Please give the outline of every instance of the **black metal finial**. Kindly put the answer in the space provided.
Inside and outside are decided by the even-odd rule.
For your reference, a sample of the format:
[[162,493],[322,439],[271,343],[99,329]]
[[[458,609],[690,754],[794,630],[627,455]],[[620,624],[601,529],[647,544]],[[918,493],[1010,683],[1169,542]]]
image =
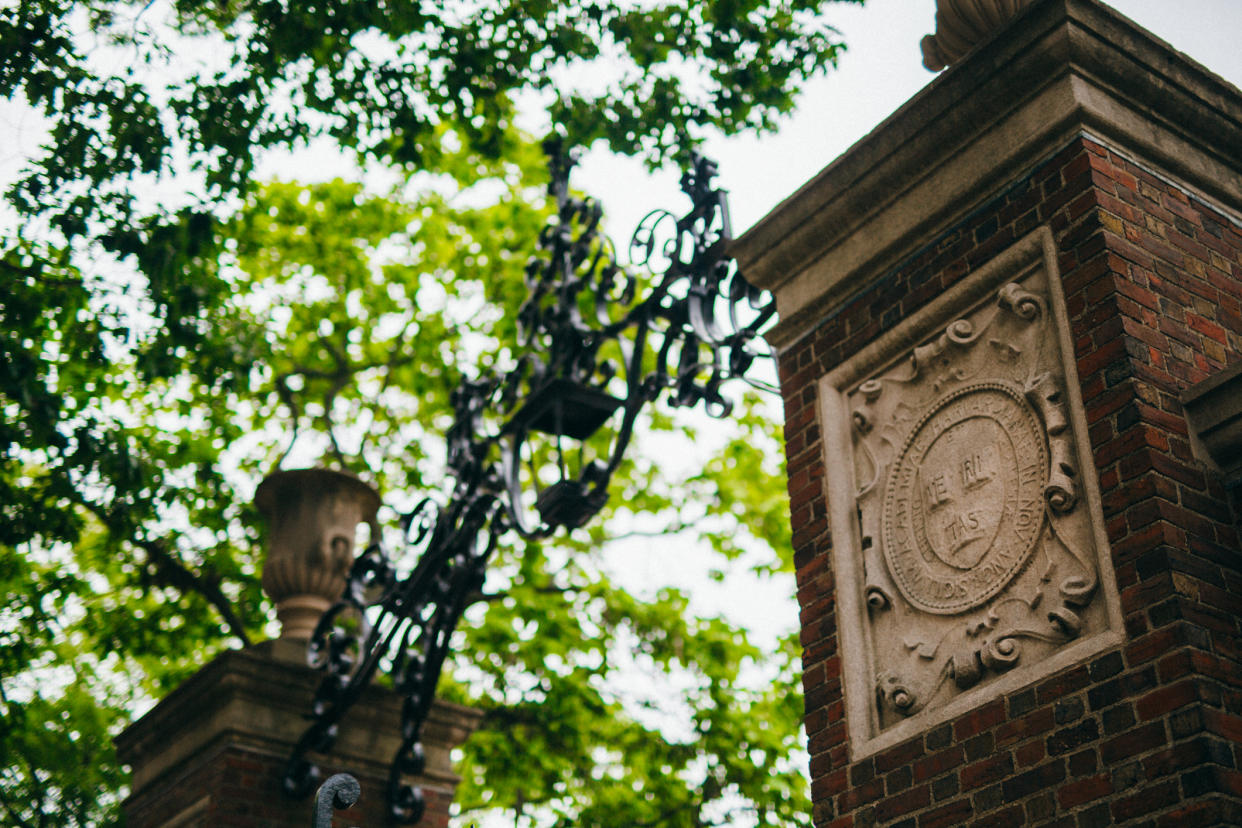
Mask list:
[[315,797],[311,828],[331,828],[334,810],[344,810],[353,806],[361,796],[360,783],[351,775],[343,773],[331,776],[317,791]]

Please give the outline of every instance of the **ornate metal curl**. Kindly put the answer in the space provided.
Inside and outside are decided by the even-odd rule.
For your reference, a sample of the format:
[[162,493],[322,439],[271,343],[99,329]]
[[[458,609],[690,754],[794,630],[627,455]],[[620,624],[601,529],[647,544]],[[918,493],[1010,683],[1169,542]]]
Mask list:
[[360,784],[352,775],[342,773],[331,776],[316,792],[312,818],[312,828],[331,828],[334,810],[345,810],[353,806],[358,800],[361,794]]
[[[515,366],[504,376],[463,381],[450,397],[456,419],[446,435],[448,465],[454,484],[445,506],[426,499],[401,519],[408,546],[419,557],[411,574],[401,578],[380,545],[372,544],[354,563],[343,596],[321,619],[310,643],[309,662],[326,671],[313,702],[312,721],[288,761],[284,785],[290,795],[309,794],[320,774],[308,755],[332,749],[341,719],[383,667],[404,699],[400,747],[390,769],[388,794],[392,819],[405,825],[419,821],[425,808],[421,791],[403,781],[425,769],[421,735],[453,632],[464,610],[480,593],[490,557],[507,533],[538,539],[585,524],[605,506],[609,483],[630,442],[641,407],[666,393],[672,406],[703,405],[710,415],[724,418],[733,408],[719,390],[725,381],[738,378],[769,391],[773,388],[745,376],[759,355],[759,333],[775,314],[774,303],[747,282],[727,254],[731,233],[725,192],[713,186],[716,164],[696,154],[680,183],[693,206],[683,217],[655,210],[642,221],[631,242],[632,268],[621,267],[610,242],[600,232],[602,210],[596,200],[572,196],[568,177],[578,158],[555,141],[546,143],[556,208],[524,273],[528,295],[518,314],[522,350]],[[567,460],[563,442],[591,442],[601,456],[574,464]],[[523,466],[542,463],[559,475],[556,483],[541,489],[536,471]]]

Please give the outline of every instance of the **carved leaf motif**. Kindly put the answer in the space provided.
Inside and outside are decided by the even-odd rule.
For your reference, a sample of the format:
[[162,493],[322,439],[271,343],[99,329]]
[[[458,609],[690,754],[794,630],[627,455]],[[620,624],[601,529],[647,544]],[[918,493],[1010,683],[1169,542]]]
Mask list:
[[874,423],[870,415],[869,409],[865,407],[861,407],[855,409],[852,415],[852,421],[856,430],[861,434],[867,434],[872,430]]
[[1048,615],[1049,621],[1068,638],[1076,638],[1082,632],[1082,619],[1077,613],[1065,606],[1061,606],[1050,611]]
[[989,344],[996,352],[998,359],[1005,363],[1011,363],[1017,360],[1022,353],[1022,349],[1009,342],[1003,341],[996,339],[990,339]]
[[959,689],[966,689],[978,683],[982,676],[982,667],[977,650],[973,647],[966,647],[954,654],[946,668]]
[[912,651],[920,658],[926,660],[930,660],[934,659],[939,645],[934,645],[924,640],[907,638],[903,643],[908,650]]
[[904,680],[892,674],[882,674],[877,680],[877,698],[881,706],[886,706],[903,715],[911,715],[919,710],[919,699]]
[[869,609],[876,612],[886,610],[891,607],[891,600],[885,591],[879,587],[872,585],[867,588],[866,593],[866,602]]
[[985,642],[980,653],[981,661],[988,669],[999,672],[1010,669],[1018,663],[1021,652],[1018,640],[1012,636],[994,636]]

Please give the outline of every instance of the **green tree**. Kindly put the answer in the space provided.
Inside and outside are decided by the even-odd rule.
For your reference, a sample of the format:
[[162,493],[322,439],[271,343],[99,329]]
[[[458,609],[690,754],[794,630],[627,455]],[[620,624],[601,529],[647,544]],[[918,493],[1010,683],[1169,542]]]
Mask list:
[[[438,171],[446,124],[484,156],[501,158],[522,95],[567,131],[569,142],[586,147],[599,138],[615,150],[661,161],[695,131],[770,128],[779,114],[790,110],[799,85],[835,62],[841,43],[818,14],[831,0],[685,0],[664,4],[579,0],[295,4],[279,0],[132,2],[121,0],[30,0],[0,10],[0,96],[19,96],[50,119],[50,141],[8,197],[24,216],[38,216],[64,242],[87,238],[120,257],[131,257],[145,276],[152,311],[168,331],[153,346],[166,358],[157,366],[171,372],[177,349],[197,342],[191,320],[211,310],[213,293],[185,283],[185,264],[215,240],[216,222],[248,185],[261,153],[325,138],[367,159],[413,171]],[[196,197],[158,210],[139,197],[135,182],[177,176]]]
[[[246,495],[290,450],[368,472],[395,505],[441,483],[448,392],[465,374],[505,359],[522,290],[521,269],[545,215],[539,150],[513,127],[517,99],[526,94],[581,143],[599,139],[659,163],[687,132],[771,126],[802,79],[832,63],[840,46],[816,15],[823,2],[692,0],[666,5],[571,2],[458,4],[62,3],[33,1],[0,10],[0,92],[22,98],[50,119],[48,147],[7,195],[18,216],[0,243],[0,748],[0,812],[15,825],[81,825],[111,822],[124,779],[108,737],[218,651],[263,637],[270,612],[257,588],[256,519]],[[687,596],[672,589],[641,601],[610,578],[606,543],[631,511],[654,515],[660,532],[701,537],[728,560],[753,547],[769,571],[787,566],[786,514],[770,423],[748,402],[741,418],[749,431],[690,479],[672,480],[639,454],[614,485],[613,509],[624,514],[544,543],[504,548],[486,601],[469,614],[448,694],[485,708],[488,718],[470,747],[462,807],[510,809],[567,824],[695,825],[735,807],[754,810],[759,824],[805,824],[807,811],[801,778],[791,761],[799,715],[793,640],[766,654],[724,620],[687,617]],[[353,183],[253,183],[259,154],[325,138],[395,171],[403,186],[378,196]],[[692,734],[668,738],[636,712],[614,681],[620,655],[685,687]],[[605,62],[620,69],[605,90],[573,86],[583,67]],[[198,49],[206,69],[188,69],[183,56]],[[176,198],[155,199],[159,182],[171,182]],[[671,429],[675,420],[657,412],[649,427]]]

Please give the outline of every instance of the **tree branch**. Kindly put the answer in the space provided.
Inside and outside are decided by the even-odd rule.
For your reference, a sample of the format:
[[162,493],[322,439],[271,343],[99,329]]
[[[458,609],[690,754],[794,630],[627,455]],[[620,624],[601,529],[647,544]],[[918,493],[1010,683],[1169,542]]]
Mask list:
[[208,577],[194,572],[174,556],[162,542],[128,537],[130,533],[120,531],[116,519],[101,505],[88,500],[79,494],[77,502],[97,517],[114,536],[123,537],[147,553],[149,562],[156,568],[156,575],[162,578],[164,583],[185,592],[197,593],[216,609],[231,633],[241,640],[243,646],[249,646],[251,642],[240,619],[233,608],[232,603],[219,587],[220,577]]
[[[468,604],[481,602],[490,603],[511,596],[510,590],[490,593],[475,592],[468,595]],[[530,588],[537,594],[563,594],[578,591],[580,587],[568,587],[543,586]]]
[[274,377],[274,385],[277,396],[283,404],[287,406],[290,412],[292,434],[287,448],[277,460],[273,466],[272,471],[278,470],[286,457],[290,454],[298,438],[300,429],[301,411],[295,399],[293,390],[287,385],[292,373],[284,373]]
[[133,539],[132,542],[147,553],[149,562],[156,568],[157,577],[161,577],[165,583],[182,591],[196,593],[203,597],[221,616],[230,633],[239,638],[244,646],[249,646],[251,642],[240,619],[233,608],[232,603],[219,587],[219,577],[206,577],[192,571],[167,550],[160,541],[145,541]]
[[678,522],[667,528],[658,530],[633,530],[608,536],[602,541],[606,543],[633,538],[657,538],[681,534],[694,528],[695,524],[686,522]]
[[365,458],[365,449],[369,439],[372,435],[371,431],[377,418],[376,413],[381,407],[380,399],[391,384],[394,369],[403,365],[411,363],[414,358],[413,354],[402,355],[401,351],[405,346],[406,339],[414,320],[410,319],[403,327],[389,353],[389,357],[382,366],[385,370],[380,388],[374,397],[369,408],[371,412],[371,421],[359,440],[358,458]]

